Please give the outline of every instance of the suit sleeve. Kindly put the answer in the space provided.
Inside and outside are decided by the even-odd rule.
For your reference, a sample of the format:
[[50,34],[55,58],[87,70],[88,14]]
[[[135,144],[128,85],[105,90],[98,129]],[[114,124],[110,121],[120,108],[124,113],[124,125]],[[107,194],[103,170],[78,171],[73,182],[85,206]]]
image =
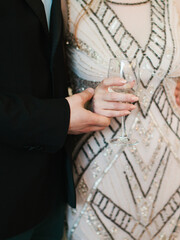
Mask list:
[[23,148],[27,150],[38,150],[51,153],[55,152],[62,148],[65,142],[69,125],[70,114],[70,110],[69,105],[66,99],[38,99],[30,95],[22,95],[10,94],[0,94],[0,142],[3,144],[7,144],[13,147],[18,148]]

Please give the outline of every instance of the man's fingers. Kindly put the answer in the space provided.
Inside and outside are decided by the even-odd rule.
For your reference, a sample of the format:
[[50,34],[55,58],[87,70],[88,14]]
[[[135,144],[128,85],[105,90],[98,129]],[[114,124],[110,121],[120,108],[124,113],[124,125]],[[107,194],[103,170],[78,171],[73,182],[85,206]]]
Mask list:
[[[104,127],[94,126],[90,126],[90,127],[83,131],[83,133],[93,132],[98,131],[100,131],[104,129]],[[80,134],[80,133],[79,132],[79,134]]]
[[110,119],[105,116],[102,116],[96,113],[94,113],[90,112],[89,119],[91,123],[91,125],[95,125],[99,127],[105,127],[109,126],[110,122]]

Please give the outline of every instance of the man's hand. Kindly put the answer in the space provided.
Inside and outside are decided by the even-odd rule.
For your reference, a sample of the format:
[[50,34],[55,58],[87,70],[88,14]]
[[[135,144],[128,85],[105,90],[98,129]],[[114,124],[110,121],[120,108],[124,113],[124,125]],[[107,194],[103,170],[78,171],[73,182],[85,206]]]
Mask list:
[[[103,115],[107,117],[119,117],[127,115],[129,115],[132,110],[136,108],[132,103],[136,101],[138,101],[138,99],[135,95],[126,93],[119,93],[111,91],[109,91],[109,88],[115,86],[122,86],[127,83],[124,79],[117,77],[111,78],[113,77],[105,79],[96,87],[95,92],[93,99],[93,108],[94,112]],[[134,84],[132,81],[131,86],[132,88]]]
[[89,101],[92,98],[94,94],[94,90],[90,88],[89,88],[84,91],[80,93],[72,95],[72,96],[66,98],[70,106],[70,123],[68,133],[71,134],[80,134],[89,132],[94,131],[102,130],[110,124],[110,119],[106,117],[97,114],[85,109],[84,106],[88,100]]
[[180,81],[178,81],[176,86],[175,91],[174,93],[177,105],[179,105],[180,107]]

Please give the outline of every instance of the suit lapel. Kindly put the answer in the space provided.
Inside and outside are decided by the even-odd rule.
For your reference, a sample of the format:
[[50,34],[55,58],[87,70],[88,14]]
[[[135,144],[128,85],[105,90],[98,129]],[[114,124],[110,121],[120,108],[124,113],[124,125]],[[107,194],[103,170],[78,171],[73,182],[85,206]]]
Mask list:
[[[60,0],[53,0],[52,6],[51,9],[50,26],[51,44],[51,61],[53,61],[53,58],[59,41],[61,30],[62,19],[61,12],[61,7]],[[39,19],[42,24],[44,30],[47,34],[49,33],[48,28],[46,17],[45,13],[44,6],[41,0],[25,0]]]
[[53,0],[51,11],[50,26],[51,44],[51,62],[53,62],[53,59],[56,51],[57,45],[58,45],[61,31],[62,18],[61,13],[61,7],[60,0]]
[[48,29],[46,17],[45,13],[44,6],[41,0],[25,0],[29,6],[30,6],[33,11],[37,16],[42,24],[44,30],[48,35]]

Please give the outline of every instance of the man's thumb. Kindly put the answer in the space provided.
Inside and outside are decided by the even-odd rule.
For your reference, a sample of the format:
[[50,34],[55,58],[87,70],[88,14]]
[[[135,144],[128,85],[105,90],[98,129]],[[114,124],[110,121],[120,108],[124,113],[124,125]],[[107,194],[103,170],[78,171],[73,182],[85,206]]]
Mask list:
[[83,103],[85,103],[91,99],[93,97],[94,93],[94,89],[92,88],[87,88],[87,89],[80,93],[81,97],[83,101]]

